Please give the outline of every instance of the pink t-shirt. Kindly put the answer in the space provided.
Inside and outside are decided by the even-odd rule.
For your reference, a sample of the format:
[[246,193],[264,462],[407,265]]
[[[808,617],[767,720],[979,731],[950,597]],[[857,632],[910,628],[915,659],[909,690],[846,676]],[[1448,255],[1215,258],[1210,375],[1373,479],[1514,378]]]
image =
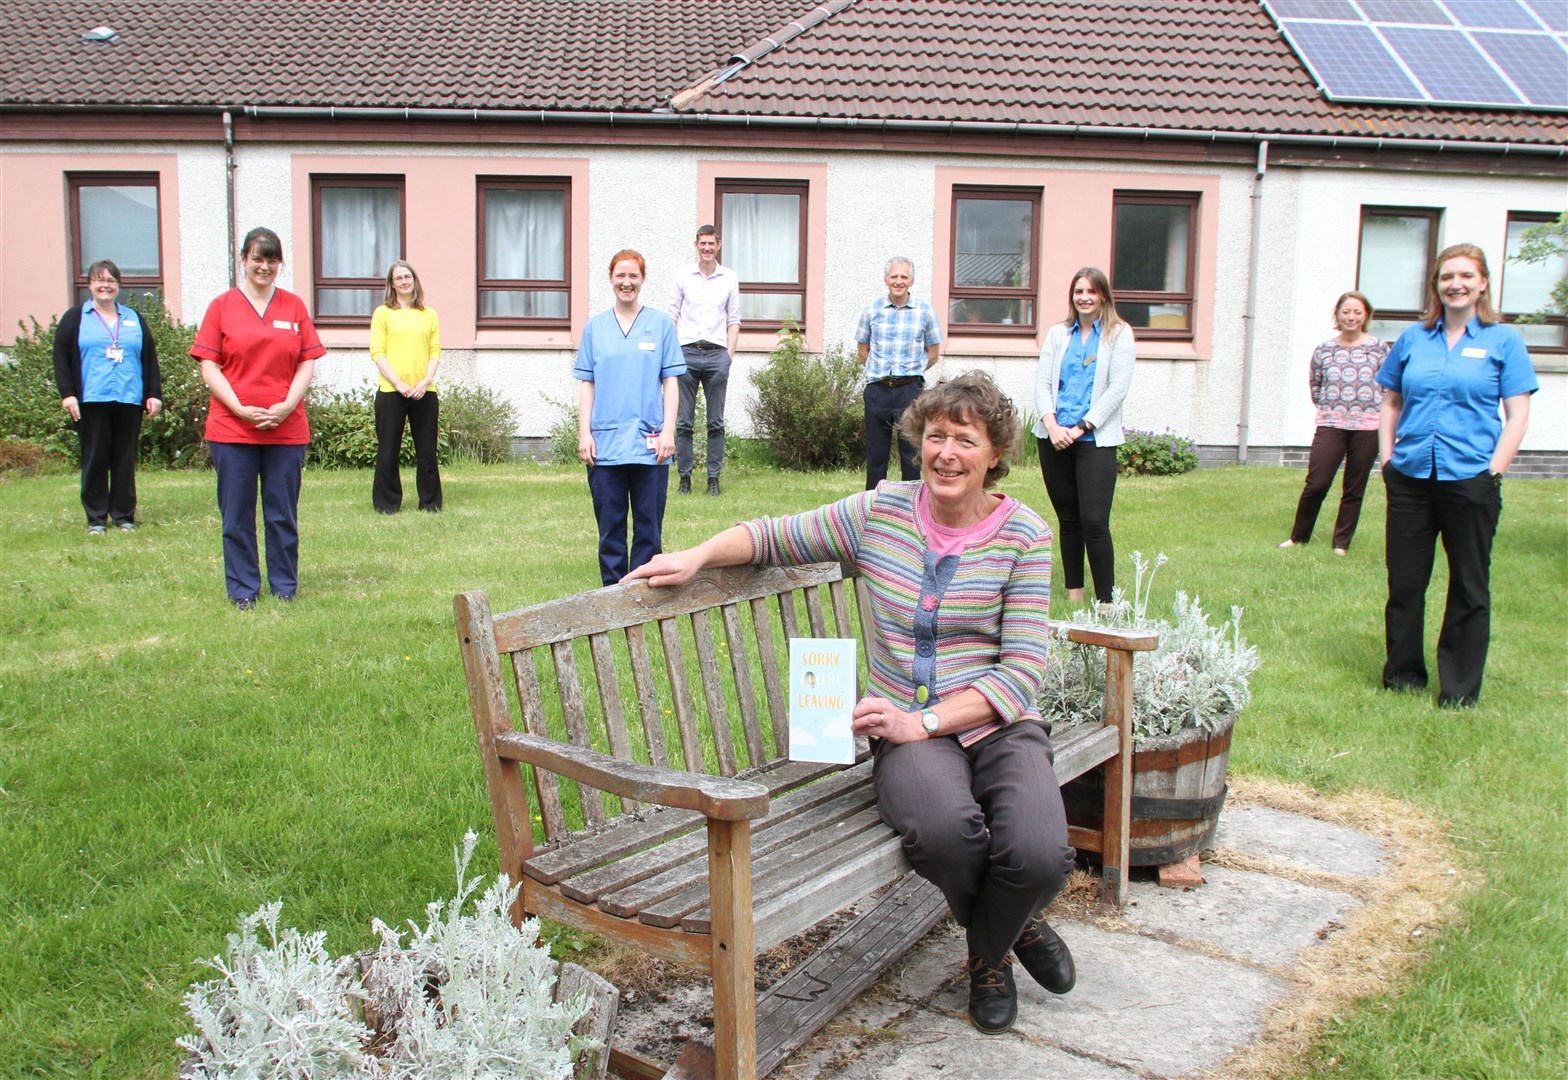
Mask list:
[[929,491],[923,484],[920,489],[917,512],[919,521],[926,536],[929,549],[940,558],[950,554],[960,554],[969,543],[994,532],[1001,519],[1009,515],[1018,501],[1007,495],[994,495],[997,505],[986,517],[972,525],[956,529],[947,527],[936,522],[929,509]]

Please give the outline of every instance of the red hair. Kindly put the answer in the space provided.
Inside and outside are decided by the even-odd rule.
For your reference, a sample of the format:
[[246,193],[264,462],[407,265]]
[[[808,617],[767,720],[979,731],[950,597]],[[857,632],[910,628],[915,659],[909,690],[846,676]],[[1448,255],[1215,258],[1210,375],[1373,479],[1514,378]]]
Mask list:
[[645,261],[640,253],[631,249],[623,249],[615,254],[610,261],[609,272],[613,276],[616,265],[623,261],[633,261],[638,265],[640,274],[645,277],[647,273]]

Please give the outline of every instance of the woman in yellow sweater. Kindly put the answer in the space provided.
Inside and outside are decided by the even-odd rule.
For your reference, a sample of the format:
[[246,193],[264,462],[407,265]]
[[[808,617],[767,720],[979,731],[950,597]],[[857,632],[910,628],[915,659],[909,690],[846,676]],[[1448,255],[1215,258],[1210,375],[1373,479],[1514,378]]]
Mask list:
[[421,511],[438,512],[443,508],[437,448],[439,404],[434,379],[441,355],[437,312],[425,306],[422,287],[412,266],[404,261],[394,262],[387,273],[384,304],[376,309],[372,317],[370,351],[380,375],[374,410],[378,449],[373,484],[373,505],[379,513],[397,514],[403,502],[399,460],[405,420],[410,428],[416,456],[416,483]]

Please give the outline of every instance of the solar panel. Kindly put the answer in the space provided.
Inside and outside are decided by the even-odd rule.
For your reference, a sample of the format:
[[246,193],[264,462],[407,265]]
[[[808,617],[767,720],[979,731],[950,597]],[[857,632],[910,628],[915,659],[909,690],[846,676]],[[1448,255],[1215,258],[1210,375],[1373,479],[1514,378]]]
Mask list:
[[1329,100],[1568,111],[1568,0],[1264,0],[1265,8]]

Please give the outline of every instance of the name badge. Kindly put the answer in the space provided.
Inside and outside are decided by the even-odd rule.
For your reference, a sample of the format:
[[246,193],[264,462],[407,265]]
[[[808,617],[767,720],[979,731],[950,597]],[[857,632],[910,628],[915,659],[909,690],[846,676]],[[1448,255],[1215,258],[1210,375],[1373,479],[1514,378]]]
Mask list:
[[1484,348],[1467,347],[1462,350],[1462,356],[1466,358],[1472,358],[1481,359],[1487,357],[1487,352]]
[[122,323],[123,326],[128,327],[132,327],[136,326],[135,320],[131,318],[125,318]]
[[282,330],[289,330],[297,332],[298,325],[285,320],[274,320],[272,324],[274,328]]
[[112,363],[119,363],[123,360],[124,351],[122,347],[114,346],[109,346],[105,348],[105,355]]
[[657,452],[657,445],[658,437],[654,435],[650,435],[645,438],[646,449],[651,452]]
[[641,351],[654,351],[656,347],[655,343],[651,341],[644,341],[639,342],[638,346]]

